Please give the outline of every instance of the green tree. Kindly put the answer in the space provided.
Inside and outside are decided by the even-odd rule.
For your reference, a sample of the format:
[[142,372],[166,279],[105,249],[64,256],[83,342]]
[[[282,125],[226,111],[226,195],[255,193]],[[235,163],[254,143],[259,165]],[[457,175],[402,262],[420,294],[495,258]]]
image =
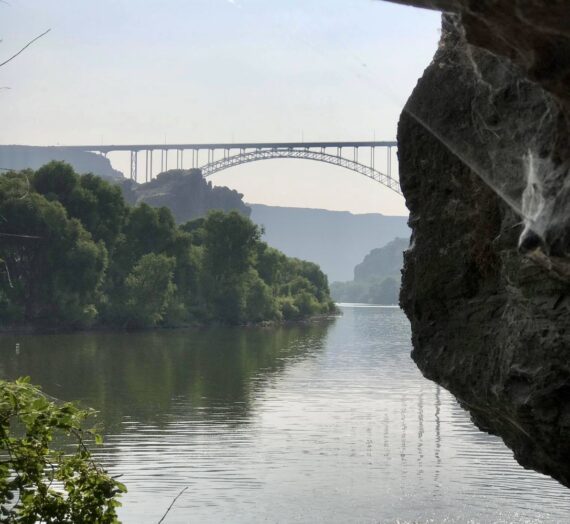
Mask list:
[[260,229],[248,219],[236,212],[225,213],[215,211],[209,213],[204,223],[202,274],[204,295],[210,311],[210,316],[216,319],[234,324],[240,323],[247,320],[246,306],[247,302],[247,282],[246,273],[253,265],[255,260],[256,246],[261,234]]
[[275,320],[281,318],[277,302],[273,295],[271,288],[259,276],[256,271],[252,269],[248,275],[247,281],[246,304],[246,309],[245,314],[248,321],[257,322],[265,320]]
[[73,170],[72,166],[66,163],[57,161],[52,161],[38,169],[32,179],[33,188],[39,193],[47,197],[51,200],[58,200],[65,208],[68,204],[72,194],[79,184],[79,175]]
[[78,176],[70,165],[59,161],[52,161],[39,169],[31,178],[33,188],[39,193],[51,200],[58,200],[65,208],[69,217],[78,219],[96,241],[103,240],[109,250],[114,245],[125,221],[127,209],[119,187],[111,184],[99,177],[92,174]]
[[256,268],[260,277],[270,286],[276,287],[283,283],[286,275],[286,271],[288,260],[284,254],[277,250],[268,246],[265,242],[260,242],[257,249]]
[[4,218],[0,223],[2,238],[0,246],[0,257],[4,262],[6,274],[2,281],[3,293],[22,310],[23,320],[30,321],[46,320],[61,321],[67,319],[73,323],[89,323],[96,314],[96,305],[107,262],[107,253],[103,242],[96,243],[77,219],[69,219],[65,210],[61,204],[32,191],[20,192],[26,183],[14,175],[2,179],[0,186],[0,215]]
[[305,290],[303,290],[294,296],[294,304],[298,311],[301,318],[304,318],[313,315],[317,314],[323,311],[315,295]]
[[[15,382],[0,381],[0,451],[3,457],[0,463],[0,521],[5,522],[31,524],[38,522],[73,524],[81,522],[117,523],[116,509],[120,504],[117,499],[126,490],[125,486],[112,477],[93,461],[86,444],[90,440],[101,441],[93,431],[81,429],[85,419],[94,412],[80,409],[69,403],[58,404],[50,400],[36,387],[29,384],[28,379],[20,379]],[[54,444],[58,439],[74,443],[75,451],[69,454],[55,448]]]
[[95,241],[102,240],[110,252],[113,248],[122,229],[125,221],[128,209],[123,199],[120,188],[107,182],[101,178],[92,174],[87,174],[79,177],[79,184],[72,193],[66,208],[70,216],[79,219],[83,225],[91,234]]
[[253,264],[255,255],[255,248],[261,236],[261,229],[247,218],[234,211],[226,214],[217,210],[209,213],[204,223],[204,263],[212,275],[219,277],[241,275]]
[[181,230],[178,230],[172,243],[166,251],[167,255],[172,257],[175,261],[173,281],[176,287],[176,298],[175,302],[182,306],[183,312],[178,306],[178,312],[177,316],[180,321],[189,320],[189,315],[194,314],[199,316],[199,310],[204,307],[201,298],[201,263],[202,249],[192,244],[192,235]]
[[126,205],[119,189],[93,175],[78,176],[65,162],[51,162],[35,172],[6,173],[0,177],[0,320],[5,323],[23,321],[35,324],[43,322],[58,326],[85,326],[97,321],[103,324],[149,327],[159,325],[183,325],[193,321],[218,321],[235,324],[284,318],[298,318],[332,310],[327,279],[317,265],[288,257],[261,241],[262,230],[241,214],[216,211],[178,227],[167,208],[153,208],[145,204],[131,208]]
[[178,232],[171,214],[166,208],[154,209],[144,203],[134,208],[130,208],[125,218],[121,233],[118,237],[109,268],[105,289],[108,300],[105,309],[105,320],[112,321],[120,318],[118,307],[124,302],[125,288],[125,280],[141,257],[147,254],[164,254],[173,244]]
[[124,312],[128,325],[132,327],[150,327],[155,326],[162,322],[165,314],[173,298],[176,288],[173,282],[173,273],[176,261],[168,256],[151,253],[143,256],[135,266],[127,278],[125,284],[125,299]]
[[124,233],[126,240],[126,248],[131,256],[137,259],[146,254],[151,253],[160,253],[166,250],[172,243],[176,236],[177,228],[171,213],[167,208],[153,208],[145,204],[141,204],[131,210],[127,218],[124,229]]

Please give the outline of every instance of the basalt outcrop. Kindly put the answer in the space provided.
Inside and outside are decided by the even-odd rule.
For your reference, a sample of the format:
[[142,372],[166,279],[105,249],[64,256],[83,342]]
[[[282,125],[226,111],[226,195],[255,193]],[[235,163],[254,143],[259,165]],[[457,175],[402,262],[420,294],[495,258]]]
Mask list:
[[401,184],[410,211],[411,245],[405,256],[401,303],[412,323],[413,358],[424,374],[450,390],[471,414],[474,422],[483,430],[500,435],[522,465],[546,473],[570,487],[570,158],[569,135],[570,107],[570,2],[563,0],[404,0],[400,3],[445,10],[440,47],[411,96],[401,117],[398,133]]

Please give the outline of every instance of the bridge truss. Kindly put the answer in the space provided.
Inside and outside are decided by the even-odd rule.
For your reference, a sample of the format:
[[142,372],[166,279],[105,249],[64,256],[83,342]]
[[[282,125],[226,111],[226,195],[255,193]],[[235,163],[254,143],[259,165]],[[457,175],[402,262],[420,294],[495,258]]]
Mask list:
[[385,186],[401,195],[399,181],[391,176],[391,161],[388,162],[388,172],[384,173],[375,169],[375,159],[372,153],[369,166],[357,161],[358,155],[354,159],[344,158],[339,150],[336,155],[317,150],[289,148],[285,149],[276,148],[274,149],[262,149],[242,152],[232,156],[228,156],[204,165],[200,169],[204,177],[209,176],[226,169],[243,164],[260,160],[292,158],[318,161],[342,167],[361,174]]
[[[156,174],[169,170],[169,159],[171,168],[180,169],[196,168],[201,170],[206,177],[223,170],[243,164],[261,160],[278,159],[301,159],[317,161],[341,167],[368,177],[401,195],[401,191],[397,175],[396,156],[397,143],[393,141],[340,141],[336,142],[294,142],[272,143],[223,143],[201,144],[150,144],[128,145],[64,146],[61,149],[95,152],[106,156],[110,153],[130,153],[130,179],[140,182],[149,182]],[[171,165],[174,152],[175,164]]]

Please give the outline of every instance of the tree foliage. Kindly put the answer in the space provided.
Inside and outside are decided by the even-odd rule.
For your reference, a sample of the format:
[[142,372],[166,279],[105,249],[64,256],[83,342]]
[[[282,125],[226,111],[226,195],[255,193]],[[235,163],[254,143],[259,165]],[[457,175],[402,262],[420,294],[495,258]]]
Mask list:
[[386,305],[397,305],[399,299],[400,283],[399,279],[392,277],[387,277],[383,279],[373,279],[357,281],[341,282],[335,282],[331,284],[331,293],[336,302],[343,302],[364,303]]
[[135,326],[155,326],[162,321],[174,295],[176,288],[173,282],[173,272],[175,264],[175,260],[164,255],[150,253],[142,256],[125,280],[125,286],[126,298],[124,306],[124,313]]
[[403,238],[395,238],[383,247],[374,249],[367,254],[361,263],[354,268],[354,280],[347,282],[333,282],[331,286],[331,293],[335,301],[389,305],[398,305],[400,284],[400,273],[403,266],[403,253],[409,245],[409,239]]
[[117,523],[116,509],[120,504],[117,499],[126,490],[125,486],[110,476],[92,460],[86,442],[101,439],[93,431],[81,429],[83,422],[92,412],[78,409],[75,405],[68,403],[55,404],[25,378],[12,382],[0,381],[0,518],[2,522],[33,524],[37,522],[74,524],[80,522]]
[[3,294],[25,321],[41,322],[45,320],[52,322],[87,323],[91,321],[107,265],[107,250],[103,242],[96,243],[80,221],[69,216],[67,211],[60,201],[48,199],[27,186],[25,182],[31,175],[25,172],[19,176],[11,175],[0,176],[0,216],[4,218],[0,224],[1,241],[0,248],[0,258],[4,261],[5,277],[2,288]]
[[101,324],[134,327],[173,326],[214,321],[234,324],[301,318],[334,311],[326,277],[317,265],[288,257],[261,241],[262,230],[239,212],[212,211],[206,216],[178,226],[168,208],[156,208],[143,204],[131,208],[124,202],[120,189],[93,175],[78,176],[66,163],[52,162],[35,171],[11,172],[0,177],[0,325],[22,324],[79,327]]

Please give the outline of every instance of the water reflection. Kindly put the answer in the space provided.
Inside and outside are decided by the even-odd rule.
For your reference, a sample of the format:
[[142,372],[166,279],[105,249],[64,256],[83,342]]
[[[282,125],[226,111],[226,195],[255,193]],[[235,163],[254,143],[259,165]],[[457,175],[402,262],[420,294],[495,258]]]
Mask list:
[[40,384],[48,394],[64,400],[78,400],[98,410],[106,432],[117,431],[126,416],[141,423],[163,425],[174,410],[180,415],[194,413],[207,418],[222,413],[226,422],[242,422],[247,418],[255,392],[271,375],[280,371],[290,362],[310,357],[322,350],[324,337],[330,321],[272,329],[262,328],[241,329],[232,328],[134,333],[102,333],[41,336],[0,336],[0,372],[3,377],[15,378],[24,374],[30,375],[33,383]]
[[[121,515],[126,523],[157,522],[176,494],[188,485],[167,522],[449,522],[566,522],[570,509],[566,489],[546,477],[522,469],[498,439],[478,431],[448,392],[423,379],[409,357],[409,325],[398,308],[345,308],[343,317],[331,323],[275,329],[216,329],[204,331],[0,338],[3,375],[29,374],[52,394],[61,398],[79,398],[100,409],[107,428],[106,445],[97,455],[116,473],[121,473],[129,489]],[[20,342],[20,355],[16,355],[15,342]]]

